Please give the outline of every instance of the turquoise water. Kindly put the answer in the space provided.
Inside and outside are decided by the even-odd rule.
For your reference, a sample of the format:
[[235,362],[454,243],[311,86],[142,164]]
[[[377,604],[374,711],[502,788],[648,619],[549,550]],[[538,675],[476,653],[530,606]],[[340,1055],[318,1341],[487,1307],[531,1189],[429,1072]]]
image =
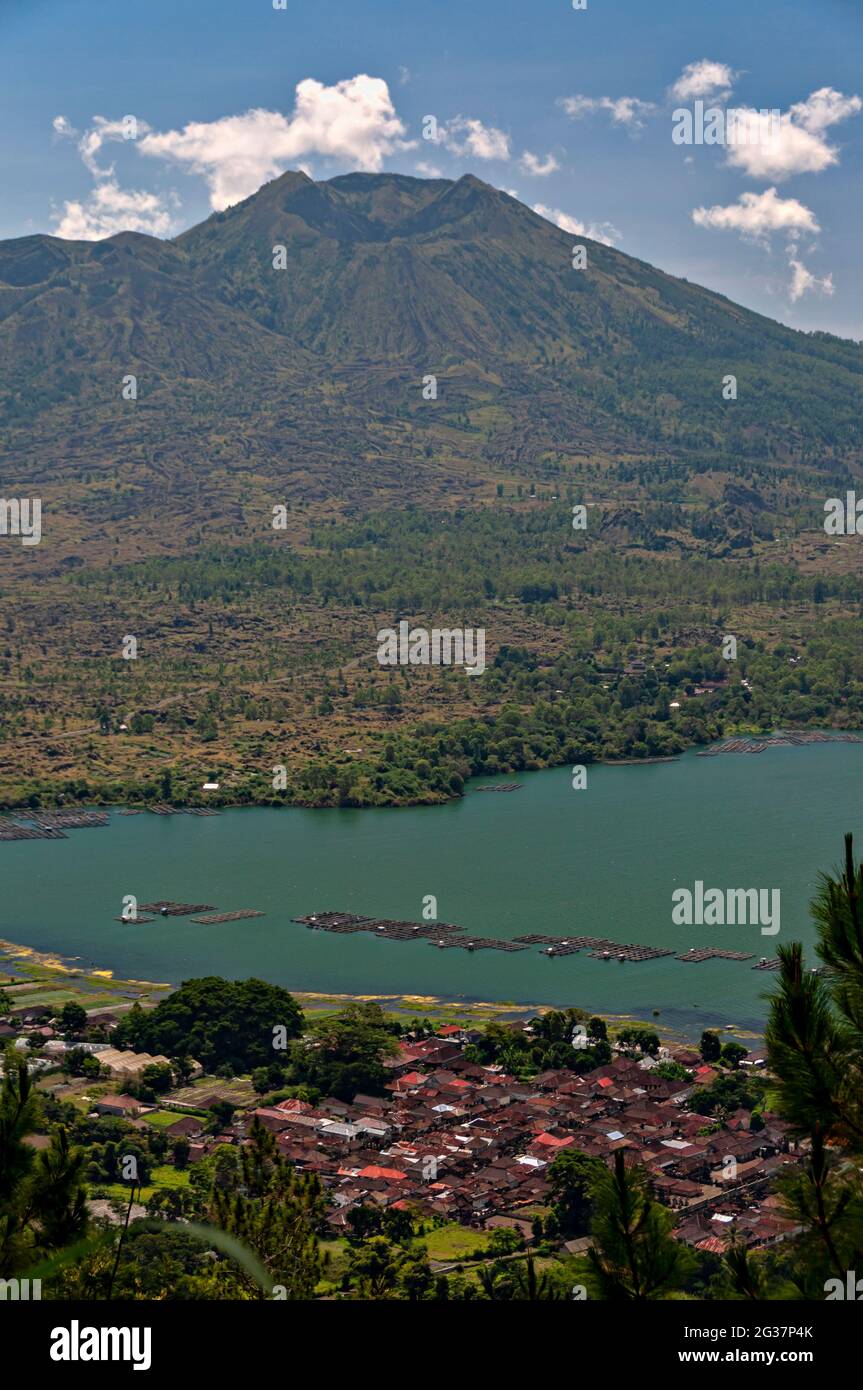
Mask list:
[[[621,964],[577,956],[547,960],[536,946],[520,953],[441,951],[423,941],[400,943],[310,931],[290,918],[324,908],[420,920],[425,895],[436,895],[438,919],[458,923],[474,934],[511,938],[527,932],[586,934],[683,950],[708,944],[773,957],[777,941],[814,940],[806,909],[819,871],[839,862],[846,829],[863,851],[863,745],[835,743],[701,759],[691,752],[672,764],[589,768],[587,790],[573,791],[568,768],[520,775],[520,791],[468,795],[443,807],[390,810],[235,809],[213,818],[112,815],[109,827],[69,831],[67,840],[0,843],[0,936],[112,970],[120,976],[174,982],[207,972],[236,978],[254,974],[299,990],[371,994],[403,993],[564,1005],[649,1017],[659,1008],[662,1022],[691,1034],[706,1024],[760,1025],[773,976],[737,961],[685,964],[671,959]],[[698,880],[716,888],[779,888],[782,927],[778,937],[763,937],[758,926],[673,926],[671,893]],[[265,917],[209,927],[174,918],[132,927],[116,922],[126,893],[142,902],[158,899],[215,904],[218,910],[259,909]]]

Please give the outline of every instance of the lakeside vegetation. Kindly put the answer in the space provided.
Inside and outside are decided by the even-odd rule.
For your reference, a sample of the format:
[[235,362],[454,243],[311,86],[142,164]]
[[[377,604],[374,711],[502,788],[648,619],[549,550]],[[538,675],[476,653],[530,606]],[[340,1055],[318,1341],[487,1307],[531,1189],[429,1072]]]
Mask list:
[[[457,514],[406,511],[316,528],[303,552],[269,545],[200,550],[185,557],[75,573],[63,582],[73,618],[35,653],[26,652],[12,620],[0,669],[0,746],[15,744],[17,758],[0,773],[0,806],[29,809],[74,804],[381,806],[432,803],[461,795],[468,778],[570,764],[670,756],[726,735],[788,729],[863,727],[863,653],[857,638],[863,593],[857,574],[803,569],[766,557],[655,552],[657,533],[625,540],[598,513],[586,537],[567,540],[567,510],[549,501],[530,513],[503,507]],[[452,667],[380,667],[376,660],[376,631],[404,619],[419,627],[443,622],[486,630],[488,667],[480,677]],[[140,633],[140,656],[132,662],[106,651],[83,662],[67,650],[70,643],[103,646],[107,608],[120,602],[128,631]],[[735,660],[723,655],[728,635],[738,642]],[[219,791],[202,792],[203,782],[219,782]],[[671,527],[679,509],[666,504]]]

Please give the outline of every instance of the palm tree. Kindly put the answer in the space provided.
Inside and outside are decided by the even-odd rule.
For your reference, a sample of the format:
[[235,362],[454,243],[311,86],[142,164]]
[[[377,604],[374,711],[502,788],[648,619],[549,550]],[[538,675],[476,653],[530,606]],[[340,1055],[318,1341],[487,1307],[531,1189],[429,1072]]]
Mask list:
[[591,1189],[594,1211],[592,1230],[594,1245],[587,1252],[595,1295],[610,1300],[661,1299],[680,1288],[694,1268],[695,1260],[691,1252],[672,1236],[673,1214],[650,1197],[644,1168],[626,1168],[623,1150],[616,1150],[613,1169],[603,1168],[592,1180]]
[[478,1281],[486,1298],[492,1301],[510,1301],[512,1295],[511,1288],[506,1271],[497,1263],[490,1265],[484,1265],[477,1270]]
[[724,1264],[734,1291],[744,1298],[759,1301],[766,1297],[764,1273],[758,1266],[743,1243],[735,1240],[731,1242],[723,1257]]
[[806,1153],[804,1164],[780,1183],[788,1211],[817,1241],[810,1258],[841,1279],[863,1256],[863,1186],[859,1177],[863,1153],[863,865],[855,865],[852,835],[846,834],[844,871],[822,876],[811,909],[818,931],[817,953],[827,968],[827,975],[806,970],[800,943],[779,947],[780,971],[778,992],[772,997],[766,1037],[769,1065],[776,1082],[769,1104],[788,1122],[792,1136],[803,1143]]
[[535,1258],[532,1252],[527,1254],[525,1264],[519,1263],[514,1273],[515,1298],[522,1301],[559,1301],[562,1297],[562,1292],[553,1282],[547,1273],[537,1274]]
[[60,1126],[52,1134],[50,1148],[38,1154],[25,1141],[38,1124],[38,1103],[25,1060],[10,1053],[6,1057],[3,1085],[0,1094],[0,1275],[5,1276],[32,1261],[33,1256],[70,1244],[83,1234],[87,1224],[86,1191],[83,1181],[84,1151],[70,1146],[65,1128]]

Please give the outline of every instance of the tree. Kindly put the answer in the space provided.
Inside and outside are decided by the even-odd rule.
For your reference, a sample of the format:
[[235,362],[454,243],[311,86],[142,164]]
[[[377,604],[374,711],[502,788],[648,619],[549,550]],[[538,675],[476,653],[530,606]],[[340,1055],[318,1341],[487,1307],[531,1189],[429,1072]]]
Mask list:
[[519,1262],[514,1271],[514,1297],[521,1301],[560,1301],[563,1297],[562,1290],[547,1273],[538,1274],[534,1255],[530,1253],[524,1263]]
[[696,1114],[717,1116],[723,1118],[738,1109],[751,1110],[756,1103],[757,1091],[764,1086],[757,1078],[737,1071],[720,1073],[711,1085],[698,1089],[689,1102],[690,1107]]
[[85,1059],[92,1055],[81,1048],[69,1048],[62,1056],[60,1063],[63,1072],[70,1076],[83,1076],[83,1066]]
[[724,1273],[724,1280],[720,1282],[720,1291],[725,1283],[738,1297],[757,1301],[764,1300],[768,1294],[768,1287],[763,1267],[751,1254],[744,1243],[732,1240],[723,1257]]
[[190,979],[150,1011],[134,1007],[119,1023],[115,1033],[117,1045],[174,1057],[196,1058],[210,1071],[228,1065],[233,1073],[244,1073],[274,1061],[274,1042],[283,1039],[287,1043],[301,1034],[303,1014],[293,997],[281,987],[254,978],[236,982],[213,977]]
[[571,1237],[583,1235],[588,1230],[590,1215],[590,1183],[603,1166],[601,1160],[589,1157],[577,1149],[567,1148],[559,1152],[548,1169],[548,1178],[554,1198],[553,1210],[561,1232]]
[[189,1218],[193,1212],[194,1201],[188,1190],[181,1188],[159,1188],[147,1199],[145,1206],[148,1216],[157,1217],[170,1222],[180,1221]]
[[685,1067],[678,1063],[674,1062],[660,1062],[652,1070],[652,1075],[661,1077],[670,1080],[687,1080],[690,1074]]
[[360,1204],[349,1211],[346,1217],[346,1223],[349,1228],[351,1237],[361,1242],[373,1234],[380,1233],[384,1216],[378,1208]]
[[161,1189],[145,1203],[155,1219],[134,1220],[121,1232],[119,1241],[112,1235],[102,1240],[93,1251],[62,1269],[59,1278],[60,1297],[75,1300],[100,1298],[165,1300],[204,1298],[209,1296],[213,1283],[212,1255],[203,1241],[185,1230],[165,1229],[164,1221],[181,1220],[191,1214],[186,1194],[177,1189]]
[[140,1080],[142,1087],[156,1094],[162,1094],[170,1090],[173,1085],[173,1075],[172,1068],[167,1063],[154,1062],[144,1067],[141,1073]]
[[379,1005],[372,1003],[352,1003],[338,1013],[315,1021],[310,1027],[308,1040],[294,1045],[291,1051],[291,1081],[311,1083],[323,1093],[350,1102],[358,1091],[381,1094],[387,1078],[382,1059],[397,1052],[397,1043],[392,1029]]
[[428,1298],[434,1285],[434,1279],[426,1250],[410,1251],[400,1265],[397,1284],[399,1291],[407,1301],[420,1301]]
[[216,1133],[225,1128],[232,1122],[236,1107],[233,1102],[223,1099],[217,1099],[210,1105],[209,1109],[212,1116],[211,1129]]
[[29,1265],[41,1255],[72,1243],[83,1234],[87,1227],[86,1190],[83,1180],[84,1150],[70,1145],[66,1128],[61,1125],[52,1132],[49,1148],[37,1152],[24,1141],[39,1123],[39,1105],[25,1062],[7,1053],[0,1102],[0,1274],[5,1276]]
[[70,1000],[65,1003],[60,1014],[60,1023],[63,1030],[76,1035],[82,1032],[87,1027],[87,1012],[78,1002]]
[[357,1248],[351,1251],[349,1259],[351,1276],[355,1280],[358,1292],[365,1298],[379,1300],[393,1297],[405,1257],[403,1252],[384,1236],[376,1235],[366,1240]]
[[616,1040],[628,1050],[637,1050],[644,1054],[655,1056],[658,1052],[660,1044],[659,1036],[654,1030],[640,1026],[632,1026],[620,1030]]
[[801,943],[779,946],[780,969],[777,993],[773,994],[765,1036],[769,1066],[775,1080],[770,1106],[785,1119],[794,1138],[807,1143],[806,1161],[780,1183],[788,1214],[804,1225],[807,1235],[803,1243],[807,1266],[821,1281],[833,1276],[842,1279],[863,1260],[863,1196],[860,1173],[863,1162],[863,864],[855,864],[852,835],[845,836],[845,869],[822,875],[811,909],[818,933],[817,953],[830,972],[829,977],[805,969]]
[[534,1254],[529,1252],[524,1261],[499,1261],[486,1265],[477,1272],[478,1281],[486,1298],[491,1301],[559,1301],[566,1297],[572,1281],[568,1274],[556,1277],[550,1270],[539,1274]]
[[703,1063],[712,1063],[719,1060],[721,1053],[721,1043],[718,1034],[711,1030],[704,1030],[701,1037],[699,1050]]
[[179,1137],[173,1141],[172,1154],[175,1166],[181,1170],[186,1168],[189,1161],[191,1146],[189,1140],[183,1137]]
[[589,1279],[597,1296],[608,1300],[636,1300],[661,1299],[679,1289],[695,1268],[695,1256],[672,1236],[673,1214],[653,1200],[648,1193],[646,1173],[643,1168],[627,1168],[622,1149],[614,1153],[614,1165],[595,1174],[589,1187],[594,1211],[591,1229],[594,1243],[587,1253],[590,1266]]
[[218,725],[212,713],[208,711],[204,711],[197,719],[195,725],[196,732],[203,742],[211,742],[216,740],[218,736]]
[[[206,1214],[220,1229],[236,1237],[260,1259],[273,1283],[282,1286],[289,1301],[310,1299],[320,1276],[320,1255],[314,1229],[322,1222],[324,1210],[319,1179],[316,1174],[300,1174],[280,1156],[274,1138],[256,1120],[251,1127],[249,1141],[240,1152],[240,1183],[230,1190],[213,1185]],[[236,1262],[230,1271],[230,1283],[239,1287],[241,1297],[261,1299],[267,1295],[248,1268]]]
[[237,1149],[227,1144],[220,1144],[211,1157],[205,1161],[205,1165],[196,1165],[191,1174],[191,1181],[195,1181],[202,1169],[205,1182],[209,1174],[211,1187],[226,1191],[234,1189],[240,1181],[240,1161]]
[[192,1059],[185,1054],[173,1059],[173,1067],[178,1079],[178,1082],[184,1085],[188,1084],[192,1076],[194,1069]]
[[0,1204],[10,1203],[14,1193],[27,1176],[33,1160],[33,1149],[24,1142],[26,1136],[35,1129],[38,1114],[37,1099],[25,1062],[15,1057],[10,1048],[5,1057],[5,1072],[0,1100]]
[[487,1247],[490,1254],[499,1256],[513,1253],[523,1247],[524,1243],[523,1237],[517,1229],[506,1227],[497,1227],[491,1233]]
[[85,1158],[84,1149],[70,1146],[67,1130],[62,1125],[51,1133],[49,1147],[38,1152],[32,1178],[32,1191],[29,1218],[38,1222],[37,1244],[50,1250],[72,1243],[84,1230],[87,1224],[86,1191],[83,1181]]
[[748,1054],[748,1049],[733,1041],[729,1041],[722,1046],[721,1053],[721,1061],[733,1070],[737,1070],[741,1062]]

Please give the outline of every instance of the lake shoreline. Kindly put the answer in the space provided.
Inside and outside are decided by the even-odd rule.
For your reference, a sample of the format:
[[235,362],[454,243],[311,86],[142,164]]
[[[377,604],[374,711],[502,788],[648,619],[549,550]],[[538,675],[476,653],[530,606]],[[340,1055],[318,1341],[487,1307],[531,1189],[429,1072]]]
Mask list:
[[[64,811],[112,810],[126,814],[176,814],[248,809],[361,810],[393,810],[437,807],[462,801],[473,791],[479,790],[475,783],[502,779],[531,772],[550,771],[569,765],[572,760],[568,758],[529,767],[514,767],[492,773],[480,772],[468,777],[461,792],[428,791],[424,795],[376,802],[355,800],[334,801],[322,795],[316,800],[300,797],[281,799],[273,797],[271,790],[261,792],[259,796],[250,792],[241,800],[227,800],[215,795],[205,797],[176,795],[165,801],[130,802],[127,796],[116,800],[101,798],[85,801],[68,801],[60,794],[44,801],[44,788],[28,794],[26,786],[15,800],[0,800],[0,818],[25,818]],[[786,746],[779,741],[794,734],[793,746],[804,747],[821,742],[860,742],[861,730],[835,725],[817,729],[781,727],[766,733],[750,729],[740,733],[732,729],[702,746],[695,740],[685,740],[680,752],[655,756],[611,758],[597,757],[585,759],[584,766],[614,768],[679,763],[685,755],[699,748],[701,756],[726,751],[722,746],[731,740],[766,745]],[[33,794],[40,801],[38,808],[27,804]]]
[[[287,990],[308,1015],[334,1012],[353,1004],[379,1004],[390,1016],[426,1019],[440,1027],[442,1023],[461,1023],[465,1027],[481,1027],[493,1022],[519,1022],[559,1011],[560,1004],[532,1004],[514,999],[476,999],[443,994],[408,994],[404,992],[365,994],[327,990],[291,990]],[[167,995],[179,989],[180,980],[163,981],[120,979],[113,971],[99,967],[78,965],[78,957],[40,949],[0,937],[0,977],[5,973],[4,963],[22,959],[46,973],[49,981],[55,977],[68,981],[81,980],[81,995],[87,997],[86,983],[96,984],[107,993],[104,1011],[110,1012],[108,1001],[112,990],[140,989],[143,1000],[150,994]],[[631,1013],[603,1012],[574,1003],[570,1008],[579,1009],[587,1017],[597,1014],[613,1027],[646,1024],[654,1029],[664,1044],[692,1045],[696,1035],[637,1011]],[[750,1029],[726,1026],[720,1032],[726,1038],[757,1042],[763,1042],[762,1032]],[[120,1007],[125,1013],[131,1006],[124,1000]],[[23,982],[6,980],[6,987]]]
[[[290,993],[307,1015],[323,1014],[342,1009],[354,1003],[376,1003],[392,1017],[429,1019],[435,1026],[458,1021],[466,1027],[480,1028],[491,1022],[525,1021],[558,1010],[559,1005],[513,1001],[491,1001],[439,994],[429,995],[406,993],[361,993],[288,989]],[[4,962],[17,960],[28,962],[47,974],[47,979],[81,980],[81,994],[87,996],[86,983],[92,981],[106,992],[105,1011],[109,1011],[111,989],[140,988],[143,1000],[151,993],[168,994],[179,988],[180,981],[158,982],[117,978],[111,969],[77,965],[77,958],[0,938],[0,977],[4,974]],[[646,1024],[657,1032],[663,1045],[693,1045],[693,1036],[658,1019],[644,1017],[638,1013],[599,1012],[574,1004],[587,1018],[596,1013],[614,1028]],[[726,1039],[733,1037],[761,1043],[761,1033],[744,1028],[732,1030],[726,1027],[722,1032]],[[131,1005],[124,1001],[121,1007],[125,1012]]]

